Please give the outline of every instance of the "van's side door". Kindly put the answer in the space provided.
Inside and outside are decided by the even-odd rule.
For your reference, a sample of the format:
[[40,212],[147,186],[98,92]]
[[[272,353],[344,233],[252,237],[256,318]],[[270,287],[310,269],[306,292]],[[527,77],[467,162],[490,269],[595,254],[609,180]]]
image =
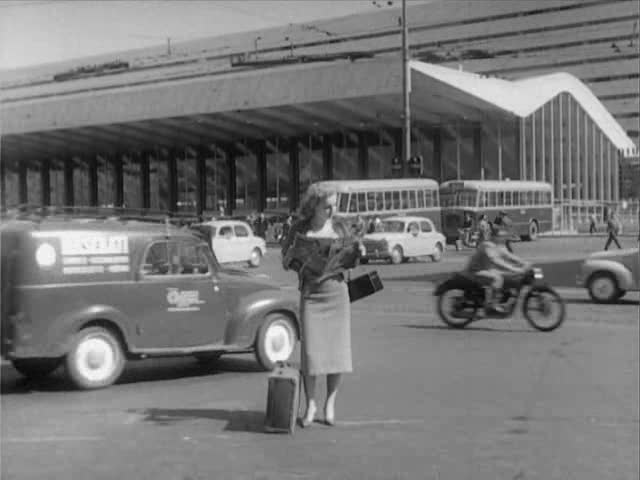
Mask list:
[[218,279],[207,245],[194,239],[172,239],[165,241],[157,241],[148,246],[141,265],[132,310],[129,314],[136,326],[137,337],[135,343],[138,348],[169,348],[190,347],[217,344],[222,344],[228,320],[228,311],[224,296],[218,284]]

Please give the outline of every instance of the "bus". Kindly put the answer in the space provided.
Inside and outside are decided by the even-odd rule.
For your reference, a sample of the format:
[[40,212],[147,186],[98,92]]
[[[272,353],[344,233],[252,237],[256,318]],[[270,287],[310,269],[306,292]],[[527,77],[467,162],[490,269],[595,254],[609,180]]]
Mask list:
[[469,213],[475,226],[481,214],[486,214],[491,223],[501,211],[505,211],[511,220],[514,234],[518,235],[524,240],[535,240],[540,232],[551,231],[553,222],[553,192],[551,183],[528,181],[509,181],[453,180],[445,182],[440,185],[440,192],[443,232],[447,239],[447,243],[455,243],[459,236],[459,230],[462,226],[465,213]]
[[317,182],[319,185],[328,187],[336,191],[338,196],[336,216],[350,221],[358,215],[367,220],[371,220],[377,217],[381,219],[392,216],[402,215],[421,216],[431,219],[435,227],[440,230],[441,217],[439,197],[439,186],[436,180],[421,178],[409,179],[346,180]]

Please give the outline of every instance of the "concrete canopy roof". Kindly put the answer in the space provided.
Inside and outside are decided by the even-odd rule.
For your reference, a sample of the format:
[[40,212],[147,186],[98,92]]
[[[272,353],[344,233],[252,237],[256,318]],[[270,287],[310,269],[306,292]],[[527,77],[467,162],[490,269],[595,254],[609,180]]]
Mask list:
[[[402,71],[400,59],[387,57],[372,60],[324,62],[188,75],[176,80],[163,79],[136,81],[123,74],[114,78],[77,80],[59,83],[58,90],[50,88],[45,96],[23,91],[12,97],[10,89],[3,92],[0,114],[2,158],[6,160],[60,158],[151,149],[157,147],[179,148],[217,142],[231,143],[243,140],[328,133],[343,130],[370,130],[402,126]],[[476,75],[418,62],[412,62],[412,122],[434,125],[455,120],[480,121],[492,116],[509,117],[523,113],[503,103],[505,92],[528,88],[524,83],[482,78]],[[618,148],[626,148],[625,140],[613,126],[600,126]],[[495,82],[489,89],[488,80]]]

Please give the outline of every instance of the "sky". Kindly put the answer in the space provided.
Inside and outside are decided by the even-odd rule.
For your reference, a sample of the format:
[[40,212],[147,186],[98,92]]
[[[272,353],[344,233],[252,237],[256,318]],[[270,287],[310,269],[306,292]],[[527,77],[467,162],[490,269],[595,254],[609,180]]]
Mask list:
[[[106,53],[165,44],[168,36],[175,42],[309,21],[401,6],[401,0],[185,0],[127,0],[2,0],[0,4],[0,69],[12,69]],[[410,3],[426,0],[409,0]]]

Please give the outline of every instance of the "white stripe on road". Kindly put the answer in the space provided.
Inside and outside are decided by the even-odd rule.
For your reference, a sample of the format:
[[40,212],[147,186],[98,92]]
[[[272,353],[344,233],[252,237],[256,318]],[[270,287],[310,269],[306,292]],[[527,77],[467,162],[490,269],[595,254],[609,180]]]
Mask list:
[[5,443],[34,443],[57,442],[94,441],[98,441],[103,440],[104,437],[82,436],[51,436],[49,437],[12,437],[4,438],[0,439],[0,442]]

